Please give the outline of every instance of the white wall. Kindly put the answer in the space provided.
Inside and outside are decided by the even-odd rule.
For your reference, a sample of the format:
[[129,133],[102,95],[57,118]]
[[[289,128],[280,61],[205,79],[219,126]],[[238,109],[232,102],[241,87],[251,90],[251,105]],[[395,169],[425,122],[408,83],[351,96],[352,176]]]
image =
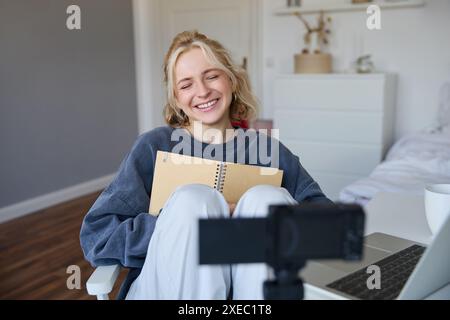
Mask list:
[[[333,63],[336,71],[340,72],[345,70],[359,53],[371,53],[378,71],[397,73],[399,81],[397,103],[397,111],[395,131],[397,139],[403,135],[420,129],[428,125],[433,121],[438,105],[438,95],[439,87],[446,79],[450,79],[450,0],[428,0],[425,7],[400,9],[382,10],[381,15],[382,30],[370,31],[366,28],[367,15],[364,11],[337,13],[333,13],[331,44],[329,49],[333,56]],[[291,73],[293,69],[293,55],[300,52],[303,46],[302,36],[305,30],[300,20],[293,16],[275,16],[273,10],[285,6],[286,0],[263,0],[263,40],[263,74],[264,84],[262,101],[264,118],[272,118],[273,110],[273,80],[277,73]],[[316,15],[306,15],[307,20],[315,23]]]
[[161,4],[159,0],[132,0],[133,11],[134,33],[137,96],[139,133],[143,133],[153,128],[164,124],[162,112],[164,101],[163,72],[162,66],[164,54],[161,47],[161,35],[160,6]]
[[[69,199],[90,192],[92,184],[85,183],[115,172],[136,138],[138,130],[136,107],[134,58],[133,53],[133,26],[131,1],[115,0],[79,0],[74,2],[81,8],[81,30],[67,30],[66,25],[66,9],[71,2],[48,0],[34,1],[24,0],[6,1],[0,0],[0,203],[0,220],[31,209],[39,210],[39,206]],[[96,182],[92,186],[101,187],[106,180],[100,180],[100,184]]]

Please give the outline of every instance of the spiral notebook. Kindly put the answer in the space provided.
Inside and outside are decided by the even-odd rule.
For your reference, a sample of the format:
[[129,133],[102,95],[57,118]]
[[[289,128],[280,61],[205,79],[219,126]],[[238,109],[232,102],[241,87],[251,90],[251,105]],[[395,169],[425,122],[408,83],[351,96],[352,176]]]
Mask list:
[[237,203],[241,196],[250,188],[257,185],[266,184],[280,187],[282,179],[283,173],[280,169],[218,161],[182,155],[168,152],[158,151],[157,154],[150,199],[149,213],[157,216],[167,200],[177,187],[184,185],[193,183],[204,184],[216,189],[221,192],[229,203]]

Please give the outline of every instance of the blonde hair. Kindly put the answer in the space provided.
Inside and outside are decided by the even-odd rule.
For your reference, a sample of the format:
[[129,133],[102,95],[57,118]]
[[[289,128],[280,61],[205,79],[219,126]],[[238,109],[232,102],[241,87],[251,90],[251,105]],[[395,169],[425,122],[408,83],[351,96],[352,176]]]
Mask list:
[[218,42],[207,37],[207,36],[196,31],[184,31],[175,36],[164,60],[164,80],[167,90],[167,102],[164,108],[164,118],[168,125],[175,127],[189,126],[189,118],[177,105],[175,94],[175,76],[174,71],[177,60],[181,54],[195,48],[200,48],[208,61],[217,68],[224,71],[231,80],[233,95],[232,101],[230,107],[230,120],[249,120],[255,117],[257,112],[257,98],[252,94],[250,84],[246,70],[235,64],[234,64],[228,51]]

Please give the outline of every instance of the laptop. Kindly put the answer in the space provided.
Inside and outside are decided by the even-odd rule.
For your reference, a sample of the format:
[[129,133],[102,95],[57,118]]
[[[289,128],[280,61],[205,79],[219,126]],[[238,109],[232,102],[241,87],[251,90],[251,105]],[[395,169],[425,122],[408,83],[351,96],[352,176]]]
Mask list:
[[[450,282],[450,215],[428,247],[420,243],[382,233],[373,233],[365,237],[364,246],[364,256],[362,261],[349,263],[336,260],[323,260],[309,261],[300,275],[307,287],[312,287],[320,291],[324,290],[333,295],[349,299],[387,300],[392,299],[423,299]],[[376,268],[367,268],[372,265],[379,266],[379,286],[375,285]]]

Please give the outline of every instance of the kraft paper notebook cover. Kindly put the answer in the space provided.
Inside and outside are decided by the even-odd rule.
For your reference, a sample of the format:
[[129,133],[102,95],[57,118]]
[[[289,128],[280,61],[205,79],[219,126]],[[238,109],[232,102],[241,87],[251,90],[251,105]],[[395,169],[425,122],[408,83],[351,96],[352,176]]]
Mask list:
[[267,184],[279,187],[281,184],[283,171],[276,168],[271,168],[210,160],[166,152],[158,151],[157,154],[150,201],[149,212],[154,215],[158,215],[159,211],[176,188],[183,185],[195,183],[204,184],[221,191],[228,203],[237,203],[241,196],[249,189],[254,186],[262,184]]

